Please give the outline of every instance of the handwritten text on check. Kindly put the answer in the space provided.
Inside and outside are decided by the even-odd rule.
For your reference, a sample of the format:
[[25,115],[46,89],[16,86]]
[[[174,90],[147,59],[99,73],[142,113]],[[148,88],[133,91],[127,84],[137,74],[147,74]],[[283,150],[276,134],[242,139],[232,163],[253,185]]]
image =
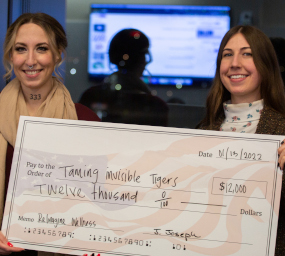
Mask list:
[[246,135],[220,132],[91,122],[22,117],[20,122],[8,194],[6,204],[2,231],[14,245],[30,249],[80,255],[87,252],[94,252],[103,255],[190,255],[240,255],[274,255],[282,176],[277,167],[277,150],[283,138],[276,136]]

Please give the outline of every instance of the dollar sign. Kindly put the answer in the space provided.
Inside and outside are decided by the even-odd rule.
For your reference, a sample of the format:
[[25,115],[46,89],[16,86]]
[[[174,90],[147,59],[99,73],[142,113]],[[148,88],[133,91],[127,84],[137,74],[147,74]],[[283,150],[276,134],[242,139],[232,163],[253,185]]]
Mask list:
[[226,183],[222,182],[220,184],[220,189],[221,191],[224,190],[225,186],[224,188],[224,184]]

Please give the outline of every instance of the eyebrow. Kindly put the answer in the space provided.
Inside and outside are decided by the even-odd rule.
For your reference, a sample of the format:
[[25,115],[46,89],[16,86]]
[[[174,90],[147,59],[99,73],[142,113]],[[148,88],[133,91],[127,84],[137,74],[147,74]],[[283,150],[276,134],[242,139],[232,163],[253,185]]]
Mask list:
[[[46,42],[42,42],[35,45],[37,46],[44,45],[48,45],[48,43]],[[19,44],[20,45],[26,46],[26,44],[21,42],[16,42],[15,45]]]
[[[252,47],[244,47],[240,48],[240,50],[252,49],[250,48]],[[231,51],[233,50],[229,48],[226,48],[222,50],[224,51],[229,50],[227,51]]]

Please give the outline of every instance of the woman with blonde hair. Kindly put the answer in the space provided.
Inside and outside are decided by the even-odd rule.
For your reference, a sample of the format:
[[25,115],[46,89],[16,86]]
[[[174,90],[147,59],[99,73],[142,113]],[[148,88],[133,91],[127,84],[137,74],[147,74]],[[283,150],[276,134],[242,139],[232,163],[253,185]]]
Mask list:
[[[230,29],[224,37],[221,43],[217,58],[215,77],[207,99],[206,108],[206,116],[197,127],[198,129],[216,130],[245,133],[250,133],[280,135],[285,135],[285,103],[284,88],[275,51],[269,39],[263,32],[256,28],[251,26],[237,26]],[[285,192],[285,183],[283,178],[283,188],[281,196],[281,200],[275,256],[285,255]],[[279,165],[283,170],[285,159],[285,144],[278,149],[279,156]]]
[[[8,28],[4,44],[4,65],[7,71],[5,78],[10,79],[14,71],[16,78],[6,85],[0,94],[0,199],[0,223],[2,222],[4,202],[7,189],[18,124],[20,115],[29,116],[54,118],[80,120],[95,121],[100,120],[94,112],[82,105],[78,104],[74,104],[66,87],[62,84],[58,68],[63,61],[62,56],[65,52],[67,45],[67,41],[65,31],[57,20],[47,14],[41,13],[27,13],[22,15]],[[32,251],[24,251],[20,248],[16,248],[9,242],[0,231],[0,255],[6,255],[12,252],[18,252],[17,255],[33,255]]]

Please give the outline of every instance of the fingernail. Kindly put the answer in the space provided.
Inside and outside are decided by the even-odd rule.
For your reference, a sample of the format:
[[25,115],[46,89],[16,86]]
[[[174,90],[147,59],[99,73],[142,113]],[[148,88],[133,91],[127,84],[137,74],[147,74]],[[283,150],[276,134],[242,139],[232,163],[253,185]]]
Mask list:
[[83,256],[88,256],[88,254],[84,254]]
[[14,247],[12,246],[14,245],[9,242],[7,242],[7,245],[11,247]]

